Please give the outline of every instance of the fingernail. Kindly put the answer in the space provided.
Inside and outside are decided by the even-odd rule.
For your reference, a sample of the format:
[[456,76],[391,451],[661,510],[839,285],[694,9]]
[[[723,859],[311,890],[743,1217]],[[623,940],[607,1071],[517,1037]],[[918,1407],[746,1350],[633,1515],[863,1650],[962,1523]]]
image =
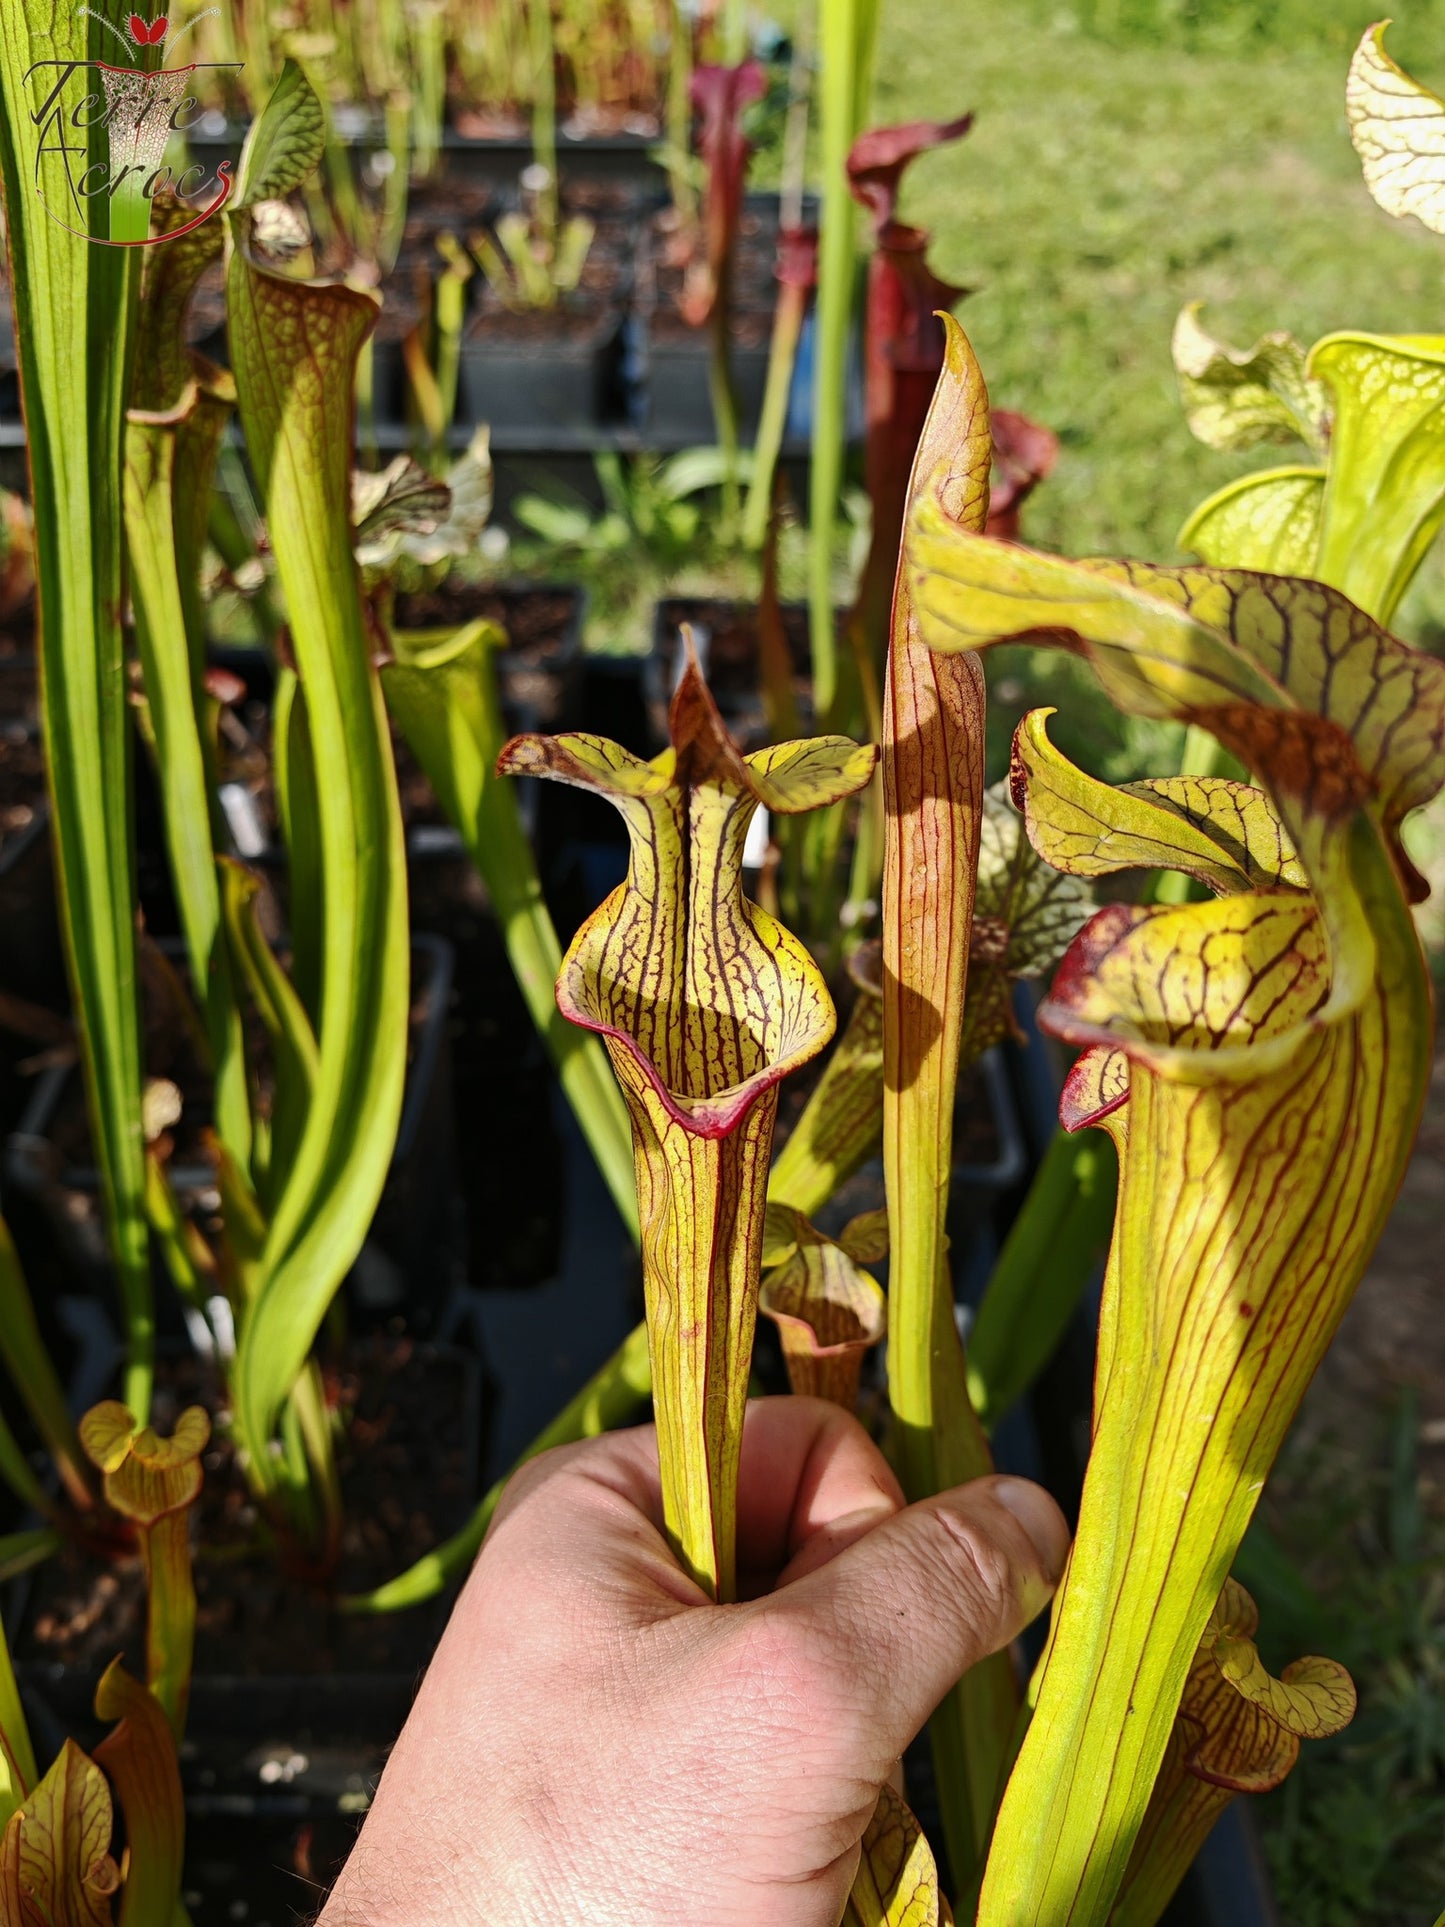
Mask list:
[[1044,1572],[1051,1583],[1056,1582],[1063,1571],[1069,1545],[1069,1531],[1058,1506],[1042,1488],[1028,1480],[999,1475],[992,1481],[992,1495],[1020,1522],[1034,1547]]

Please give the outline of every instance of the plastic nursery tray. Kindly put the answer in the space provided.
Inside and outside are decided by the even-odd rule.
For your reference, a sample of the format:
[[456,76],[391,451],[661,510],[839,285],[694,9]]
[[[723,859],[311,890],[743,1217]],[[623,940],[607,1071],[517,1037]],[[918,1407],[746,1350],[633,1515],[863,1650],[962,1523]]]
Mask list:
[[[452,947],[439,937],[412,934],[413,969],[424,976],[424,1006],[413,1037],[401,1117],[385,1188],[366,1243],[347,1284],[353,1315],[364,1327],[404,1315],[413,1331],[432,1328],[451,1289],[456,1258],[455,1166],[449,1056],[446,1048],[454,964]],[[63,1062],[41,1072],[21,1118],[4,1146],[3,1179],[37,1209],[71,1280],[87,1278],[102,1296],[110,1289],[110,1265],[87,1223],[77,1220],[66,1201],[76,1196],[95,1197],[101,1188],[98,1170],[91,1164],[59,1161],[51,1137],[64,1099],[79,1079],[75,1065]],[[180,1199],[205,1197],[215,1188],[211,1166],[173,1164],[169,1175]]]
[[[564,125],[557,132],[558,170],[564,184],[572,180],[602,181],[656,193],[666,187],[666,171],[656,157],[658,134],[631,133],[591,134]],[[448,126],[441,137],[443,175],[502,188],[514,185],[520,172],[535,159],[535,148],[525,130],[473,137]],[[186,134],[192,156],[198,160],[238,159],[250,123],[211,113]],[[385,132],[381,115],[353,108],[334,111],[333,132],[342,145],[368,153],[386,150]]]

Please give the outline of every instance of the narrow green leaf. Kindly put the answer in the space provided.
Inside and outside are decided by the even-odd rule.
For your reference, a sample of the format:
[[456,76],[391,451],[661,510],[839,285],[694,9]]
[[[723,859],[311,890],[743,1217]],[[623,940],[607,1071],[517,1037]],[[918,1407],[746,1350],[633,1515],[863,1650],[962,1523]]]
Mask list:
[[820,718],[830,716],[839,683],[833,609],[832,546],[842,482],[847,428],[849,335],[855,307],[858,217],[847,175],[848,153],[863,124],[870,92],[877,23],[877,0],[828,0],[819,13],[820,92],[819,119],[823,206],[820,226],[809,516],[809,613],[816,710]]
[[[33,1568],[58,1552],[64,1542],[60,1533],[50,1528],[36,1528],[0,1537],[0,1582],[5,1582]],[[0,1826],[4,1816],[0,1815]]]
[[209,754],[204,618],[198,580],[216,465],[232,398],[228,379],[186,348],[183,329],[194,280],[221,251],[222,229],[212,223],[151,250],[143,287],[136,373],[125,441],[124,497],[132,600],[170,862],[196,999],[203,1013],[214,1075],[216,1128],[243,1169],[250,1162],[251,1128],[241,1027],[222,932],[216,869],[214,758]]
[[[4,1221],[0,1218],[0,1355],[75,1504],[84,1509],[93,1504],[91,1481],[86,1472],[84,1457],[62,1386],[40,1334],[16,1247]],[[35,1484],[23,1456],[16,1451],[10,1469]],[[49,1510],[48,1502],[40,1501],[37,1509]]]
[[294,669],[285,664],[278,669],[273,709],[273,762],[279,820],[288,860],[291,979],[314,1028],[319,1020],[321,989],[323,920],[323,860],[315,757],[307,716],[305,693]]
[[12,1816],[38,1781],[39,1774],[3,1625],[0,1625],[0,1829],[7,1827]]
[[1118,1161],[1111,1142],[1103,1132],[1091,1131],[1076,1139],[1060,1131],[1054,1136],[995,1265],[968,1340],[968,1379],[971,1396],[984,1426],[992,1431],[1053,1355],[1108,1248],[1115,1212]]
[[[58,71],[72,63],[111,58],[115,45],[100,16],[118,30],[123,10],[112,0],[85,14],[70,6],[39,14],[22,0],[0,0],[0,156],[34,515],[42,711],[64,939],[106,1217],[119,1279],[128,1348],[126,1395],[139,1410],[149,1402],[154,1341],[140,1120],[141,1056],[135,956],[135,885],[129,809],[130,736],[122,663],[122,435],[134,306],[134,249],[107,246],[63,226],[55,211],[75,205],[67,167],[81,158],[61,140],[47,101]],[[86,137],[89,162],[110,164],[109,135],[97,122]]]
[[[407,1047],[409,943],[401,811],[371,632],[362,603],[350,516],[351,429],[357,356],[376,319],[374,298],[341,285],[288,280],[262,267],[237,245],[228,269],[228,320],[241,420],[264,500],[267,523],[289,614],[291,642],[315,772],[314,819],[319,875],[312,879],[320,960],[313,1005],[318,1053],[313,1091],[294,1157],[280,1179],[257,1268],[257,1290],[241,1321],[234,1378],[238,1426],[248,1451],[251,1476],[263,1490],[278,1476],[269,1447],[283,1406],[303,1367],[325,1312],[363,1241],[384,1184],[400,1114]],[[288,802],[295,833],[294,734],[288,752]]]
[[318,1071],[318,1050],[309,1018],[296,990],[274,954],[256,918],[256,899],[261,885],[256,875],[234,860],[222,858],[220,868],[223,913],[230,949],[270,1043],[275,1087],[263,1195],[269,1201],[291,1167],[308,1115]]

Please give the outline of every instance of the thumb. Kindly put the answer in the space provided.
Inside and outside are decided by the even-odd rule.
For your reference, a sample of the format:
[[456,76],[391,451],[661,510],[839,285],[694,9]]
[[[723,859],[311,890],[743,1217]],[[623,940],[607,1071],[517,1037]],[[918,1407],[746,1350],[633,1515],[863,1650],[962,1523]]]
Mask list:
[[813,1654],[815,1680],[830,1687],[835,1711],[858,1730],[851,1737],[859,1767],[870,1758],[881,1776],[910,1743],[945,1694],[973,1664],[1004,1647],[1044,1608],[1058,1581],[1068,1550],[1069,1532],[1057,1505],[1042,1488],[1022,1479],[992,1475],[915,1504],[877,1525],[819,1569],[781,1587],[766,1603],[766,1611],[790,1622],[798,1647]]

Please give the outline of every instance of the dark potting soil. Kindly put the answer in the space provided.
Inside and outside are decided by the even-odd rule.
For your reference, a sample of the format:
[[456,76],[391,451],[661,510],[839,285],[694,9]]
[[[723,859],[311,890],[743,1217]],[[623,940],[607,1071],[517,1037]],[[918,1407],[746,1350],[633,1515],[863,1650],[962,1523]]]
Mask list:
[[522,593],[501,590],[490,584],[452,580],[430,589],[397,595],[394,607],[395,627],[405,630],[454,627],[479,618],[497,623],[507,631],[507,653],[532,666],[542,667],[555,658],[567,642],[576,604],[575,592],[565,589],[531,588]]
[[444,177],[410,184],[407,211],[397,263],[398,271],[419,265],[435,273],[440,259],[435,250],[436,237],[443,232],[452,234],[462,241],[485,225],[494,214],[496,195],[489,185]]
[[555,341],[561,343],[582,342],[604,325],[610,326],[633,278],[637,217],[626,191],[591,183],[588,188],[569,190],[563,197],[562,218],[582,214],[594,222],[594,232],[576,289],[560,296],[553,307],[512,311],[484,275],[478,275],[479,289],[476,311],[467,331],[467,342],[483,347],[488,340],[513,344]]
[[[688,232],[679,225],[676,209],[669,207],[656,212],[648,224],[639,262],[639,302],[649,316],[649,327],[655,334],[671,315],[681,323],[681,309],[688,266],[706,246],[701,232]],[[747,317],[754,326],[761,321],[762,339],[766,340],[776,296],[775,266],[777,242],[776,208],[745,205],[734,247],[732,266],[731,304],[736,317]]]
[[499,624],[508,635],[505,656],[499,664],[499,681],[504,710],[521,727],[553,728],[563,722],[561,712],[567,691],[559,673],[567,653],[575,645],[576,591],[539,588],[520,592],[500,591],[489,585],[450,581],[434,589],[397,596],[394,612],[395,626],[404,630],[452,628],[479,618]]
[[196,1927],[295,1927],[296,1921],[310,1919],[329,1891],[356,1840],[356,1820],[340,1816],[240,1819],[230,1815],[188,1821],[185,1880],[182,1898]]
[[[394,1577],[460,1526],[475,1496],[476,1446],[468,1367],[460,1356],[389,1335],[348,1344],[324,1370],[328,1404],[347,1415],[338,1448],[345,1516],[339,1564],[325,1587],[286,1572],[241,1475],[225,1424],[224,1392],[213,1369],[193,1358],[164,1362],[158,1371],[154,1422],[165,1434],[186,1405],[198,1402],[211,1411],[216,1430],[205,1456],[205,1482],[197,1510],[195,1575],[198,1603],[195,1673],[202,1677],[380,1673],[410,1675],[428,1661],[448,1602],[404,1615],[356,1616],[339,1612],[335,1598]],[[60,1662],[67,1668],[97,1673],[119,1652],[134,1670],[144,1670],[145,1591],[138,1557],[102,1565],[73,1545],[39,1571],[28,1620],[15,1646],[17,1660]]]
[[30,828],[44,802],[46,781],[44,753],[39,735],[22,720],[8,715],[0,707],[0,860],[11,841]]
[[[649,706],[650,722],[659,745],[667,741],[666,705],[674,683],[681,624],[692,626],[709,685],[731,731],[745,749],[759,748],[770,738],[761,689],[761,661],[757,605],[717,599],[673,597],[659,604],[656,624],[657,672]],[[797,604],[783,604],[780,613],[792,671],[793,689],[805,733],[812,713],[811,658],[807,609]]]

